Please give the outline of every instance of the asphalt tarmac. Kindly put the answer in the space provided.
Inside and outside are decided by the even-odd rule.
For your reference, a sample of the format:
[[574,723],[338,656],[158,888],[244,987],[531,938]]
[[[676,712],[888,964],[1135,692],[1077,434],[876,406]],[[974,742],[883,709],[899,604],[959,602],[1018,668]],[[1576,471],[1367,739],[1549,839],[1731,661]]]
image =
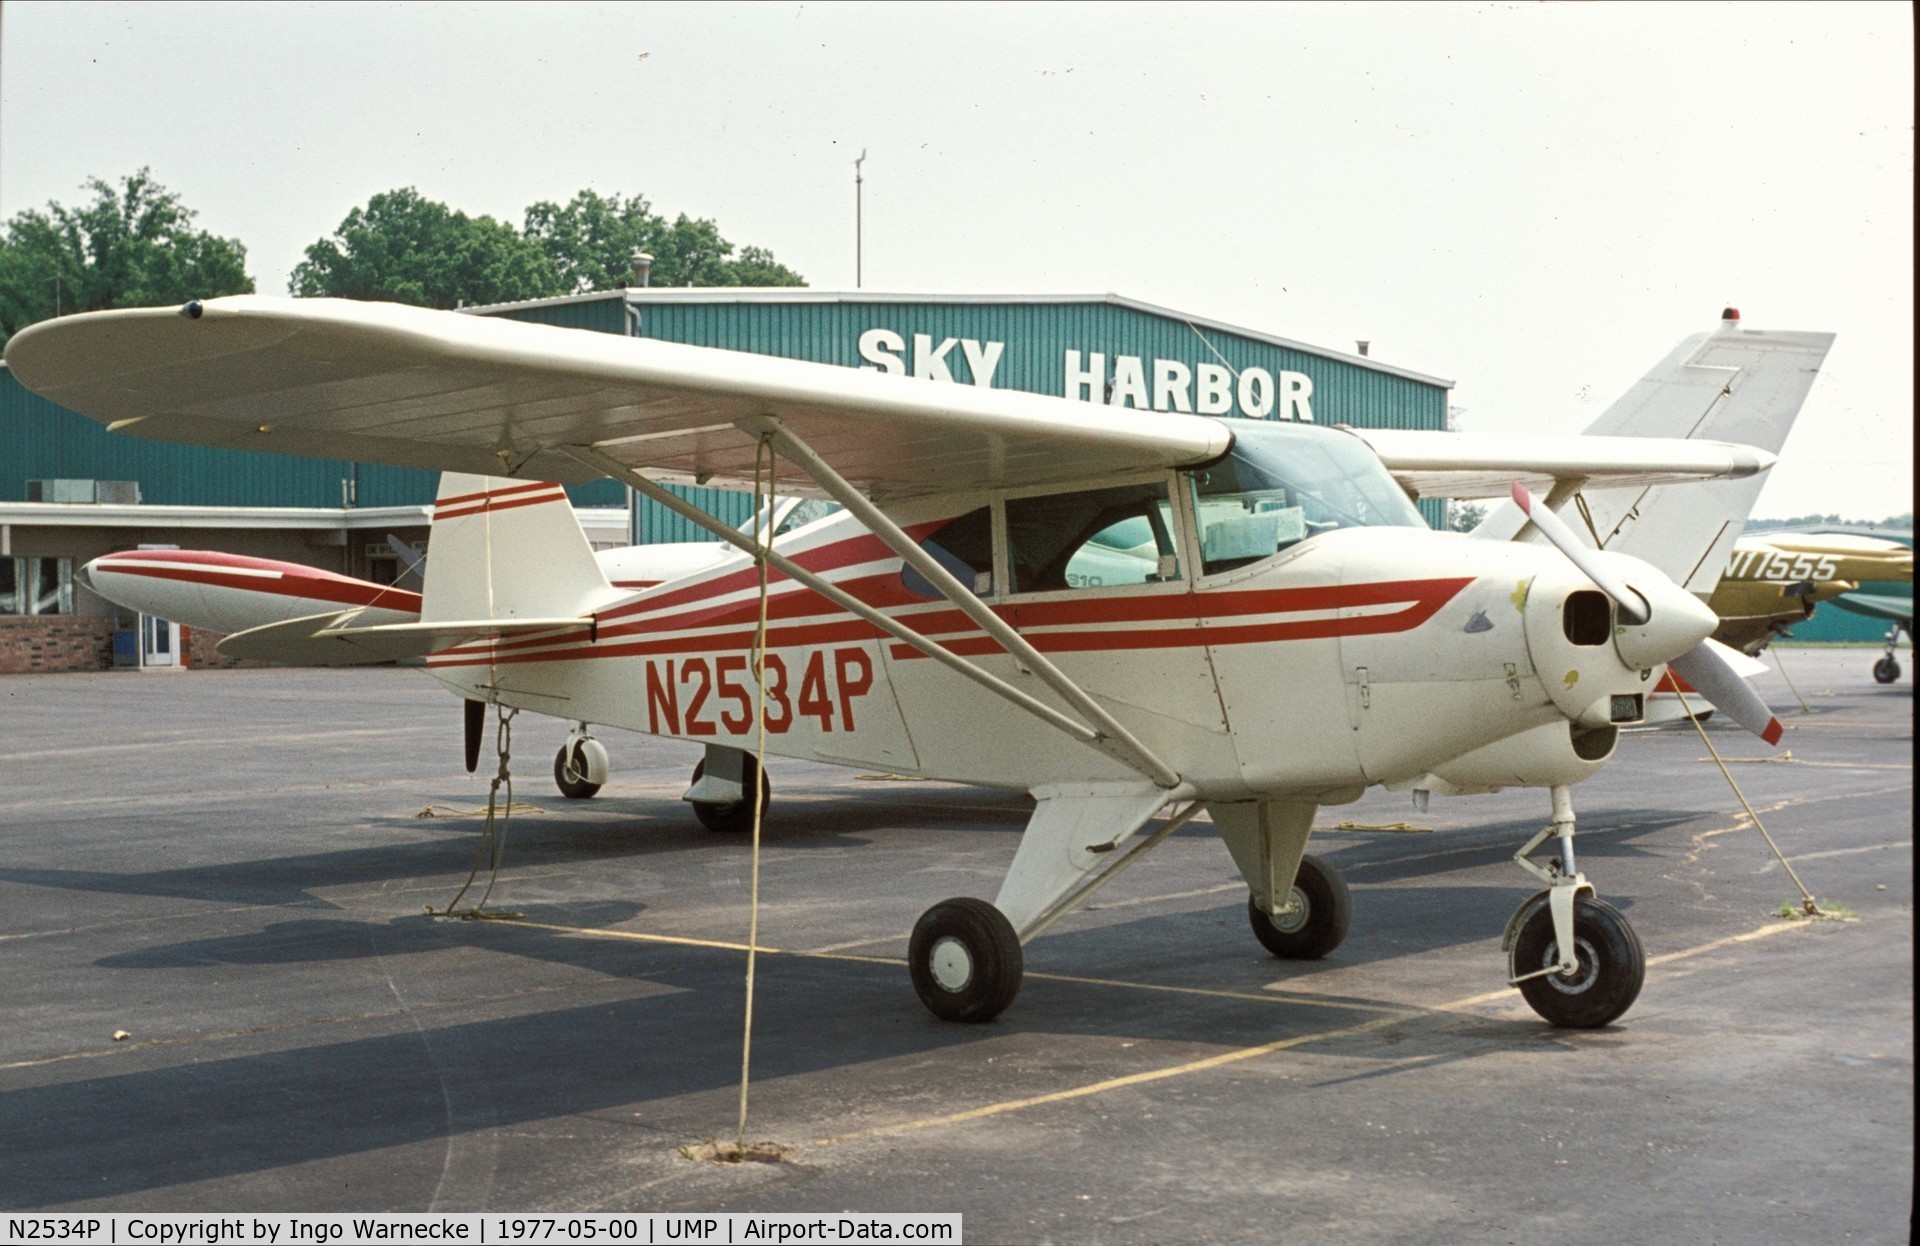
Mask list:
[[1353,887],[1353,932],[1322,962],[1275,961],[1247,929],[1244,888],[1210,825],[1191,824],[1026,950],[1028,977],[1013,1007],[983,1027],[936,1022],[915,999],[902,959],[912,922],[938,899],[994,893],[1030,806],[1023,796],[775,761],[765,848],[751,1086],[749,1137],[786,1148],[784,1162],[722,1165],[687,1159],[679,1148],[736,1133],[750,858],[745,842],[704,831],[678,799],[698,750],[610,731],[614,779],[593,801],[561,799],[549,775],[564,726],[524,715],[514,731],[516,809],[489,904],[520,921],[435,921],[475,863],[489,776],[462,773],[458,705],[421,673],[397,669],[10,676],[0,682],[0,1199],[5,1208],[176,1211],[961,1211],[968,1242],[1906,1242],[1911,1225],[1914,1159],[1912,675],[1874,685],[1869,650],[1791,651],[1786,660],[1810,713],[1774,674],[1757,681],[1789,727],[1780,751],[1716,723],[1707,731],[1801,879],[1855,920],[1782,922],[1796,891],[1690,729],[1628,734],[1603,774],[1575,788],[1581,867],[1636,927],[1650,961],[1642,997],[1616,1026],[1588,1033],[1549,1029],[1504,983],[1503,925],[1535,885],[1509,858],[1550,812],[1542,791],[1436,801],[1425,814],[1391,793],[1322,811],[1314,843]]

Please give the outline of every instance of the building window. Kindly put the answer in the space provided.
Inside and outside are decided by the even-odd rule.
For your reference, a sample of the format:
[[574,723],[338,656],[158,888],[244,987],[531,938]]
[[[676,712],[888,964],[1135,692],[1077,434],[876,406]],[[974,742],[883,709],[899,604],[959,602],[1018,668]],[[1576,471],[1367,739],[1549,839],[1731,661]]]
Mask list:
[[71,558],[18,557],[0,559],[0,615],[71,615],[73,611],[73,562]]

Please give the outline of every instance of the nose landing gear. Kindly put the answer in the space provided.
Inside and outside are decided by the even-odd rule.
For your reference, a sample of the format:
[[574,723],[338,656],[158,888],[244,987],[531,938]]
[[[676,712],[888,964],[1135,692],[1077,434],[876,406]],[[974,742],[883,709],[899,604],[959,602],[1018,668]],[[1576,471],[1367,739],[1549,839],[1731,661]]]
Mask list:
[[[1644,982],[1645,956],[1635,932],[1619,911],[1594,896],[1594,888],[1576,868],[1573,848],[1574,818],[1568,786],[1552,787],[1553,821],[1515,854],[1516,862],[1548,884],[1548,888],[1525,901],[1509,922],[1502,947],[1509,955],[1510,984],[1518,986],[1529,1005],[1546,1021],[1562,1028],[1599,1028],[1622,1016],[1635,1000]],[[1530,860],[1530,854],[1550,838],[1558,838],[1561,855],[1544,866]]]

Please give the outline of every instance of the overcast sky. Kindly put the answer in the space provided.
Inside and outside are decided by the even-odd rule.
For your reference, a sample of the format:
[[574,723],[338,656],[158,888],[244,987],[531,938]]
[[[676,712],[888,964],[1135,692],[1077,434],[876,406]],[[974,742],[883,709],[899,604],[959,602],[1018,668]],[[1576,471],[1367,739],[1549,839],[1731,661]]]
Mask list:
[[648,196],[658,211],[712,217],[732,241],[765,246],[822,290],[854,286],[853,159],[866,149],[864,274],[870,291],[1116,293],[1344,351],[1366,337],[1378,359],[1456,380],[1466,428],[1578,431],[1679,339],[1737,304],[1750,327],[1834,330],[1841,336],[1759,504],[1760,516],[1830,511],[1874,519],[1912,507],[1913,17],[1907,4],[822,5],[11,4],[0,17],[0,214],[81,198],[89,175],[115,180],[144,165],[200,213],[200,226],[243,241],[260,291],[280,294],[303,250],[376,192],[401,187],[518,225],[528,204],[593,189]]

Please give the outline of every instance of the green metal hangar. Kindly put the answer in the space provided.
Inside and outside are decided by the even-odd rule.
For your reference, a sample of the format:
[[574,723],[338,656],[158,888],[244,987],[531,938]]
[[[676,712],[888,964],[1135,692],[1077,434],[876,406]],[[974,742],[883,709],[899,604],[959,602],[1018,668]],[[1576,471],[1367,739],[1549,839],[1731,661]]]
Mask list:
[[[1111,295],[954,295],[834,293],[809,290],[640,287],[467,310],[475,314],[865,368],[934,382],[1022,390],[1104,405],[1243,419],[1296,420],[1370,428],[1443,429],[1451,383],[1380,362]],[[132,619],[73,579],[74,570],[102,554],[143,546],[203,548],[291,561],[382,583],[408,580],[406,547],[423,547],[436,476],[420,470],[160,444],[106,433],[100,425],[34,395],[0,370],[0,671],[101,669],[119,665],[172,665],[186,652],[201,665],[211,662],[213,637],[182,638],[164,620]],[[631,509],[625,486],[605,480],[568,489],[595,546],[708,539],[707,534],[649,501]],[[746,521],[751,503],[743,493],[687,487],[678,491],[728,522]],[[1421,503],[1430,523],[1439,525],[1439,503]]]

